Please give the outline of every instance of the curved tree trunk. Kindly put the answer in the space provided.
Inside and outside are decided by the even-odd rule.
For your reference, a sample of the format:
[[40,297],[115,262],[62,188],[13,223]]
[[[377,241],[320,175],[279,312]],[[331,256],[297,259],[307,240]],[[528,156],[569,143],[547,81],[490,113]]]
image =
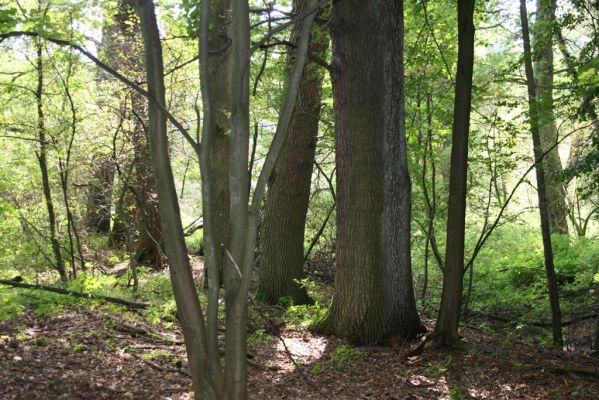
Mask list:
[[[290,296],[295,304],[305,304],[311,301],[305,289],[296,282],[303,277],[304,249],[304,231],[309,201],[311,181],[318,131],[323,71],[315,64],[307,64],[303,71],[297,101],[286,139],[269,180],[268,193],[261,229],[260,241],[261,257],[259,283],[257,298],[266,303],[275,304],[281,297]],[[320,27],[314,27],[309,49],[310,53],[324,60],[328,47],[328,36]],[[307,9],[307,0],[294,0],[294,14],[300,14]],[[296,24],[291,35],[291,43],[297,43],[302,24]],[[288,69],[291,66],[295,51],[290,49],[288,55]]]
[[[178,201],[168,149],[167,124],[165,115],[154,102],[150,102],[148,128],[152,165],[157,177],[157,184],[159,208],[165,240],[165,248],[168,259],[173,290],[177,306],[178,315],[183,331],[193,386],[197,398],[206,399],[216,398],[207,370],[207,348],[204,318],[192,275],[180,217]],[[165,102],[164,74],[161,45],[153,2],[149,0],[136,0],[136,8],[141,20],[141,26],[145,47],[145,66],[149,94],[164,108]]]

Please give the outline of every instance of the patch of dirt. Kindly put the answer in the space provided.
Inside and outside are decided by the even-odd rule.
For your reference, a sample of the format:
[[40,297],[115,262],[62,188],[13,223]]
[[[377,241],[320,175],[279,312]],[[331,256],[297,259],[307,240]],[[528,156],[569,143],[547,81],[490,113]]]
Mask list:
[[[525,344],[498,334],[491,335],[466,327],[463,332],[465,349],[451,354],[427,350],[414,358],[405,356],[413,344],[406,343],[393,347],[348,347],[336,337],[326,337],[299,330],[285,329],[282,333],[285,345],[277,338],[268,339],[250,347],[249,396],[253,399],[545,399],[597,399],[599,392],[599,361],[583,356]],[[177,327],[150,326],[134,314],[108,314],[100,310],[92,311],[79,310],[64,312],[56,317],[35,318],[29,313],[20,318],[0,323],[0,399],[193,399],[181,334]]]

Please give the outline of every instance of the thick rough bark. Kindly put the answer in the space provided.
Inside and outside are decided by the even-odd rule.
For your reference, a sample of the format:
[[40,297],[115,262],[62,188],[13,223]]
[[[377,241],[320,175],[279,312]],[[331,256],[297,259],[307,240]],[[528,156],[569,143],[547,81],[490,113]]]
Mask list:
[[562,171],[562,164],[559,154],[559,146],[554,146],[558,138],[558,133],[555,121],[553,95],[554,74],[553,59],[553,43],[556,21],[555,16],[556,0],[537,0],[537,16],[534,28],[534,50],[536,66],[535,76],[536,82],[536,95],[538,106],[539,130],[542,152],[546,151],[554,145],[553,149],[544,157],[543,166],[547,187],[548,209],[551,233],[568,234],[566,195],[565,183],[556,176]]
[[[260,238],[261,258],[257,298],[266,303],[275,304],[281,297],[290,296],[295,304],[305,304],[311,301],[305,289],[295,282],[303,277],[304,249],[304,231],[309,201],[311,181],[318,130],[323,72],[316,64],[309,64],[304,68],[297,101],[286,139],[269,180],[267,201],[265,206]],[[324,60],[328,47],[328,36],[320,27],[314,27],[309,52]],[[294,0],[293,13],[302,14],[307,8],[308,0]],[[291,43],[297,43],[302,24],[296,24],[291,35]],[[295,51],[290,48],[287,63],[291,66]]]
[[[155,173],[158,192],[158,202],[165,242],[165,247],[178,314],[184,336],[194,390],[197,398],[208,399],[216,398],[208,376],[205,326],[203,315],[194,283],[183,233],[177,196],[168,149],[167,126],[166,116],[154,102],[150,102],[148,128],[152,165]],[[145,66],[149,93],[160,105],[165,106],[164,73],[160,37],[152,0],[136,0],[135,5],[141,20],[141,26],[145,47]]]
[[43,45],[42,39],[39,37],[36,41],[37,61],[36,59],[37,75],[37,88],[35,93],[37,110],[37,120],[38,136],[40,147],[37,157],[41,173],[42,181],[43,191],[47,212],[50,234],[50,241],[55,260],[54,267],[59,274],[62,282],[65,286],[68,280],[64,259],[61,253],[60,244],[57,237],[56,226],[56,216],[51,191],[47,162],[47,143],[45,121],[45,116],[43,110],[43,97],[44,75],[42,55]]
[[391,320],[394,328],[399,330],[403,335],[410,338],[425,331],[417,311],[414,293],[411,260],[411,183],[408,166],[405,118],[403,50],[404,52],[404,27],[403,0],[381,0],[381,19],[383,68],[385,82],[384,89],[384,210],[382,220],[383,260],[385,279],[392,307]]
[[[208,177],[213,199],[209,212],[213,218],[215,252],[214,256],[219,273],[219,281],[222,285],[223,274],[227,259],[221,245],[226,242],[229,231],[229,159],[230,125],[229,117],[231,109],[230,69],[231,41],[229,31],[231,22],[230,7],[230,0],[217,0],[213,2],[208,36],[207,73],[207,82],[210,86],[210,120],[212,135],[210,146],[210,173]],[[203,216],[208,215],[208,210],[204,208]],[[204,107],[203,111],[207,113],[208,108]]]
[[[158,269],[162,268],[164,264],[162,245],[163,241],[156,195],[156,185],[151,163],[146,127],[148,116],[148,101],[137,92],[129,91],[128,95],[129,105],[124,107],[122,111],[128,121],[130,127],[127,131],[133,147],[135,159],[135,170],[132,178],[129,183],[135,205],[135,227],[137,231],[137,237],[135,245],[137,261]],[[106,51],[112,60],[112,65],[117,69],[138,80],[143,80],[143,59],[144,53],[140,30],[139,21],[129,1],[125,0],[119,0],[119,5],[115,20],[115,24],[104,28]],[[125,240],[128,233],[122,231],[121,235]],[[126,196],[130,195],[128,189]]]
[[98,158],[92,167],[93,169],[93,176],[88,189],[88,200],[86,218],[86,225],[89,230],[96,233],[106,234],[110,234],[110,222],[112,205],[113,185],[115,170],[114,161],[109,158]]
[[554,265],[554,259],[552,245],[549,206],[545,177],[542,145],[540,137],[540,128],[541,122],[539,110],[540,110],[532,64],[532,54],[530,42],[526,4],[526,0],[520,0],[520,13],[524,53],[525,66],[528,94],[530,129],[533,141],[538,198],[544,253],[544,261],[548,284],[548,288],[552,318],[553,344],[560,347],[563,343],[561,327],[561,314],[557,282]]
[[446,251],[442,295],[439,312],[433,336],[436,343],[441,346],[452,347],[459,343],[458,328],[462,303],[462,298],[464,263],[465,219],[466,207],[468,152],[468,142],[472,93],[472,85],[474,50],[474,25],[473,20],[474,0],[459,0],[457,5],[458,21],[458,54],[452,137],[451,162],[448,208]]
[[386,277],[383,265],[381,229],[381,219],[383,211],[383,70],[381,60],[379,27],[380,19],[378,7],[365,7],[363,2],[358,0],[345,0],[334,3],[332,8],[331,31],[333,46],[333,89],[336,132],[337,183],[336,291],[329,317],[322,327],[356,343],[378,343],[389,335],[392,327],[389,318],[392,308],[384,290]]

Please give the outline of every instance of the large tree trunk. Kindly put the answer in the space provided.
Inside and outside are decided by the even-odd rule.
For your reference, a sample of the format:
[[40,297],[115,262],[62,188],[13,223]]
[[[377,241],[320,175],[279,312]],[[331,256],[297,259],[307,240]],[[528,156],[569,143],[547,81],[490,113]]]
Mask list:
[[558,174],[562,171],[562,167],[557,144],[558,134],[555,122],[553,95],[554,74],[553,61],[553,40],[555,35],[556,23],[555,14],[556,0],[537,0],[537,16],[534,28],[534,50],[536,65],[536,95],[538,106],[539,130],[542,151],[545,152],[553,146],[543,161],[543,166],[547,188],[548,210],[551,233],[568,234],[566,198],[566,191],[564,183],[559,179]]
[[391,321],[404,336],[411,338],[425,331],[417,311],[414,293],[411,260],[411,183],[408,166],[405,118],[403,51],[404,47],[404,25],[403,0],[381,0],[382,53],[385,84],[384,89],[384,209],[382,221],[383,260],[385,279],[392,307]]
[[561,313],[559,301],[558,288],[554,266],[554,261],[551,236],[549,205],[544,169],[542,145],[540,135],[540,128],[541,124],[539,103],[537,99],[537,91],[532,64],[532,54],[530,42],[526,4],[526,0],[520,0],[520,14],[522,31],[526,77],[528,93],[530,128],[533,142],[537,183],[537,189],[544,253],[544,260],[547,278],[552,318],[553,341],[554,345],[559,346],[563,345],[561,326]]
[[459,0],[457,5],[458,21],[458,52],[457,71],[455,87],[454,114],[452,136],[451,163],[448,208],[446,251],[442,295],[439,313],[434,332],[434,340],[439,346],[452,347],[459,343],[458,327],[462,303],[464,260],[465,223],[468,161],[468,142],[472,93],[472,85],[474,50],[474,25],[473,20],[474,0]]
[[383,114],[383,73],[380,48],[381,38],[379,31],[380,17],[378,7],[366,7],[360,0],[345,0],[334,3],[330,22],[333,47],[333,89],[336,132],[337,182],[337,222],[335,295],[329,317],[324,323],[323,328],[356,343],[378,343],[391,333],[392,327],[389,319],[392,307],[385,293],[385,272],[382,255],[381,220],[383,209],[383,139],[384,135]]
[[[132,143],[135,163],[135,170],[132,178],[128,184],[130,190],[126,191],[125,197],[133,191],[133,200],[135,204],[135,216],[134,220],[137,233],[135,248],[136,257],[138,261],[157,269],[163,268],[164,264],[162,245],[163,241],[156,195],[156,184],[154,174],[151,167],[151,160],[146,129],[148,117],[148,101],[135,91],[129,91],[127,97],[129,104],[123,107],[122,113],[128,121],[131,128],[127,132]],[[126,0],[120,0],[114,26],[105,27],[104,33],[107,37],[104,41],[113,65],[118,71],[123,72],[136,80],[143,80],[143,58],[144,54],[143,45],[140,38],[140,24],[130,2]],[[127,236],[126,231],[120,233],[124,240]],[[124,230],[115,223],[115,227]]]
[[158,202],[165,242],[165,249],[170,269],[171,281],[176,302],[178,315],[183,331],[194,390],[197,398],[211,399],[216,397],[212,388],[207,366],[207,349],[204,319],[197,292],[194,283],[183,233],[177,196],[168,148],[167,127],[166,115],[159,108],[165,106],[164,74],[161,43],[153,4],[152,0],[136,0],[135,5],[141,20],[141,26],[145,47],[145,66],[149,93],[155,101],[149,101],[149,120],[148,129],[152,164],[157,180]]
[[40,168],[42,180],[43,192],[47,211],[50,234],[50,241],[55,260],[54,267],[59,274],[64,286],[68,280],[64,260],[61,253],[60,244],[57,237],[56,228],[56,216],[51,191],[50,180],[47,163],[47,146],[48,144],[46,136],[45,117],[43,110],[43,97],[44,75],[42,55],[43,43],[41,38],[37,38],[36,42],[37,60],[36,58],[37,76],[37,88],[35,93],[37,109],[37,120],[38,136],[40,148],[37,157]]
[[[309,201],[311,181],[318,131],[323,70],[314,64],[304,67],[297,101],[286,139],[269,180],[267,201],[265,206],[260,238],[261,256],[259,283],[257,297],[262,301],[272,304],[276,303],[281,297],[290,296],[295,304],[309,303],[310,299],[305,289],[296,282],[303,277],[304,249],[304,231]],[[314,27],[309,52],[324,60],[328,47],[328,35],[319,27]],[[307,8],[307,0],[294,0],[293,13],[302,14]],[[302,23],[295,25],[291,37],[291,43],[297,43]],[[293,62],[295,50],[289,49],[287,65],[289,70]]]

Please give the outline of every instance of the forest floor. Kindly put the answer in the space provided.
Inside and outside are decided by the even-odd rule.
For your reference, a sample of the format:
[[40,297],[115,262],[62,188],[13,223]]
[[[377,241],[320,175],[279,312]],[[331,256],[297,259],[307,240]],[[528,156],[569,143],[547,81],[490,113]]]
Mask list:
[[[589,357],[528,344],[516,338],[466,325],[462,330],[465,349],[449,354],[426,349],[422,354],[412,357],[406,356],[415,343],[398,343],[391,347],[350,347],[337,338],[316,335],[306,331],[284,328],[280,332],[288,352],[278,337],[264,335],[250,345],[249,395],[253,399],[594,399],[599,398],[599,362]],[[176,325],[149,325],[138,313],[129,312],[115,313],[98,309],[64,310],[59,316],[37,318],[28,310],[20,317],[0,323],[0,399],[193,399],[181,333]]]

